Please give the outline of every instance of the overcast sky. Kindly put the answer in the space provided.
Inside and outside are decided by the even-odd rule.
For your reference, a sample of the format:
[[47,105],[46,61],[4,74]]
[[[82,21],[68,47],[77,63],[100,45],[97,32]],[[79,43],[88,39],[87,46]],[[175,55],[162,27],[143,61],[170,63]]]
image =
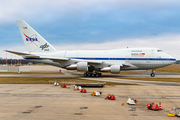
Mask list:
[[[69,49],[117,49],[129,47],[156,47],[171,55],[177,59],[180,59],[179,51],[180,47],[180,0],[0,0],[0,57],[6,58],[5,49],[17,51],[26,51],[24,44],[17,25],[16,20],[24,20],[58,50]],[[8,59],[12,55],[8,53]]]

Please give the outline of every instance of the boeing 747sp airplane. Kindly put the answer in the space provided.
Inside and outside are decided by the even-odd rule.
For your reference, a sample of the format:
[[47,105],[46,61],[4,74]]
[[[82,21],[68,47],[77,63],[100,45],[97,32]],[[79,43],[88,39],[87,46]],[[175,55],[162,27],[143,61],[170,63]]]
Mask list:
[[101,76],[101,72],[121,73],[119,72],[122,70],[143,70],[152,69],[151,77],[155,77],[155,69],[169,65],[175,62],[177,60],[176,59],[169,55],[165,53],[161,50],[156,48],[128,48],[124,49],[104,50],[64,50],[58,51],[48,42],[23,20],[17,20],[17,23],[24,42],[28,52],[19,52],[7,50],[6,51],[14,54],[19,55],[26,59],[43,63],[67,69],[67,70],[71,70],[84,71],[84,76],[97,76],[95,77]]

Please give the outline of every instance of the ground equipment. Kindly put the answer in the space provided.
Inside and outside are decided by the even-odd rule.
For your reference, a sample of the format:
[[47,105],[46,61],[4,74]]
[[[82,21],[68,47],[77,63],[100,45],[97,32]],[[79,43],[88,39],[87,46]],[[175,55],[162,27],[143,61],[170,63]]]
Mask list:
[[162,110],[161,108],[161,104],[160,102],[158,107],[158,104],[148,102],[150,103],[148,105],[147,103],[147,108],[153,110]]
[[180,108],[178,107],[172,107],[169,114],[167,115],[169,116],[173,117],[171,116],[175,117],[173,116],[178,116],[179,118],[180,114]]
[[95,96],[100,96],[102,93],[103,92],[95,91],[90,95]]
[[108,94],[106,98],[105,99],[115,100],[116,99],[114,95],[112,94]]
[[132,105],[134,105],[139,101],[135,99],[135,100],[130,98],[127,100],[127,104]]
[[80,90],[81,88],[81,86],[74,86],[74,90]]
[[66,84],[60,84],[59,82],[59,86],[63,87],[61,88],[66,88],[67,87]]
[[80,88],[80,92],[85,93],[87,92],[86,89],[82,88],[81,90]]
[[54,86],[59,86],[59,84],[60,83],[56,82],[55,81]]

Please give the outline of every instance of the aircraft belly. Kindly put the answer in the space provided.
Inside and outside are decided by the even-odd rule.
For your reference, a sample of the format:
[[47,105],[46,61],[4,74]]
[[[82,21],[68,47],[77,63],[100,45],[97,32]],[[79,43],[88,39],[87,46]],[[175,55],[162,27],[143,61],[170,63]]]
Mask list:
[[[166,62],[158,61],[151,61],[147,63],[147,61],[140,61],[142,62],[137,63],[139,62],[134,62],[130,63],[138,67],[138,69],[150,69],[163,67],[167,66],[171,64],[171,62],[167,62],[166,60]],[[130,68],[124,68],[127,69],[132,69]]]
[[123,60],[104,60],[102,61],[103,63],[114,64],[120,65],[126,62]]

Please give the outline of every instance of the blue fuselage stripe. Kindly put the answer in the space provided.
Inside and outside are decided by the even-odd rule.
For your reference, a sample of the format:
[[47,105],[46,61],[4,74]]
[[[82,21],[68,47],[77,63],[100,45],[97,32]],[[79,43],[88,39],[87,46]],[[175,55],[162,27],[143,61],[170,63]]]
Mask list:
[[[74,57],[69,59],[76,59],[89,60],[147,60],[160,61],[176,61],[176,59],[168,58],[78,58],[80,57],[76,58]],[[37,58],[23,58],[26,59],[32,59],[41,60],[45,60],[47,59]]]
[[168,58],[69,58],[72,59],[77,59],[90,60],[149,60],[162,61],[176,61],[176,59]]

